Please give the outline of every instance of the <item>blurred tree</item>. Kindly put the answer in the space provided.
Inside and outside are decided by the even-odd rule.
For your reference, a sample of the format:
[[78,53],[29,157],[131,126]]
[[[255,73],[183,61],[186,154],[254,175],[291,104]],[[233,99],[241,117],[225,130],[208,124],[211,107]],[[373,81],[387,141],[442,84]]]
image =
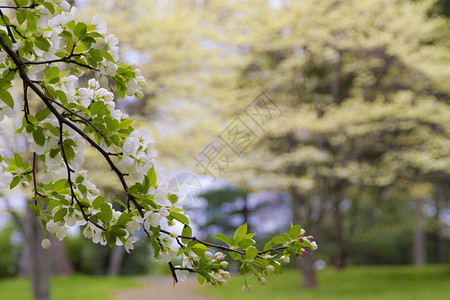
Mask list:
[[[232,154],[234,162],[225,175],[245,189],[272,189],[288,192],[291,196],[295,222],[317,232],[318,221],[325,216],[329,218],[335,246],[332,263],[339,268],[344,267],[348,251],[346,247],[351,237],[347,228],[354,228],[360,192],[370,188],[380,194],[384,189],[398,185],[400,181],[413,185],[432,182],[448,189],[450,160],[449,146],[450,56],[448,49],[448,20],[428,13],[434,1],[384,0],[338,1],[262,1],[250,0],[235,2],[223,0],[157,2],[134,0],[135,6],[120,0],[111,5],[104,1],[95,2],[91,11],[104,11],[108,23],[127,45],[123,50],[131,56],[147,57],[149,63],[142,66],[144,74],[152,80],[145,101],[139,102],[129,99],[130,107],[153,120],[159,130],[160,153],[165,164],[195,164],[193,157],[232,120],[232,116],[244,111],[250,99],[263,90],[271,93],[273,107],[269,102],[257,104],[248,111],[253,120],[245,124],[259,133],[246,153]],[[303,287],[316,286],[312,254],[303,264]],[[350,202],[352,212],[344,215],[344,208]],[[143,37],[134,39],[135,33]]]

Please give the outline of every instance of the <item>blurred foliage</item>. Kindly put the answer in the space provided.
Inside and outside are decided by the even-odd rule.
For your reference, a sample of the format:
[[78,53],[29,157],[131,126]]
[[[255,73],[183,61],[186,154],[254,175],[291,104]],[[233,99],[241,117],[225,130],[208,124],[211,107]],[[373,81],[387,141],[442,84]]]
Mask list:
[[[74,268],[75,272],[86,274],[99,275],[104,275],[106,274],[112,250],[111,248],[102,246],[98,244],[94,244],[81,235],[69,236],[65,242],[65,247],[70,260]],[[133,252],[129,254],[125,252],[122,262],[120,272],[121,275],[128,275],[145,274],[149,272],[150,268],[150,250],[148,246],[145,242],[138,242]]]
[[16,231],[14,227],[15,226],[7,225],[1,229],[0,234],[0,278],[9,277],[16,275],[18,270],[19,259],[21,248],[20,244],[16,244],[12,242],[12,237]]
[[[387,0],[337,1],[333,0],[275,1],[244,0],[170,1],[121,0],[112,2],[103,0],[91,4],[87,10],[92,15],[101,10],[110,28],[123,43],[122,52],[129,54],[129,60],[138,58],[150,84],[143,100],[128,99],[122,105],[131,113],[138,113],[138,124],[148,123],[154,130],[161,164],[168,169],[189,166],[201,173],[195,157],[222,132],[239,115],[258,136],[247,151],[236,155],[222,142],[223,152],[232,159],[226,173],[214,174],[235,183],[239,189],[251,192],[268,189],[289,194],[295,222],[315,231],[324,258],[349,255],[354,263],[411,263],[414,223],[411,200],[425,199],[440,212],[448,207],[450,171],[450,27],[447,0]],[[234,202],[234,196],[221,191],[208,194],[209,214],[207,224],[219,222],[220,226],[229,227],[230,216],[223,216],[223,202]],[[270,96],[269,106],[252,107],[254,120],[244,119],[249,104],[262,90]],[[427,219],[429,237],[443,234],[444,222],[430,215]],[[439,204],[434,192],[441,187],[446,195]]]

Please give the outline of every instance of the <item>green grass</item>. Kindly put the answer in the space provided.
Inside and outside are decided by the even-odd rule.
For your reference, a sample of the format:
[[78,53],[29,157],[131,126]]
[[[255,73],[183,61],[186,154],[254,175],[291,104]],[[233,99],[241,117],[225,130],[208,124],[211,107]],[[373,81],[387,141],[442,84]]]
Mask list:
[[[99,300],[113,300],[112,291],[129,287],[134,287],[139,285],[136,279],[129,277],[123,277],[113,278],[92,276],[88,276],[75,275],[75,276],[65,277],[56,277],[51,280],[51,298],[55,300],[63,299],[66,300],[92,299]],[[31,300],[32,298],[30,282],[26,279],[14,279],[0,280],[0,300]]]
[[313,290],[300,289],[300,283],[301,277],[298,271],[290,270],[283,275],[268,277],[266,286],[260,286],[254,278],[248,278],[251,286],[251,293],[243,294],[241,290],[243,278],[237,275],[233,276],[224,288],[217,288],[209,286],[199,287],[198,291],[204,294],[221,299],[256,299],[260,300],[279,299],[303,299],[338,300],[342,299],[349,300],[355,299],[362,300],[421,300],[425,299],[444,300],[449,299],[450,291],[450,265],[445,266],[429,266],[422,268],[416,268],[409,266],[354,267],[341,271],[329,269],[318,271],[319,287]]

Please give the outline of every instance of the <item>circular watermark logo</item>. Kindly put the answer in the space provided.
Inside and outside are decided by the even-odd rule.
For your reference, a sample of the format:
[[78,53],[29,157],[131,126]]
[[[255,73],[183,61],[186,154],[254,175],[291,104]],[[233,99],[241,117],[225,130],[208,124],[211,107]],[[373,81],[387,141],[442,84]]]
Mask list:
[[192,173],[184,172],[185,173],[180,173],[174,176],[169,182],[169,192],[178,196],[179,202],[183,204],[184,207],[188,207],[192,206],[197,202],[202,191],[202,186],[200,180],[198,176]]

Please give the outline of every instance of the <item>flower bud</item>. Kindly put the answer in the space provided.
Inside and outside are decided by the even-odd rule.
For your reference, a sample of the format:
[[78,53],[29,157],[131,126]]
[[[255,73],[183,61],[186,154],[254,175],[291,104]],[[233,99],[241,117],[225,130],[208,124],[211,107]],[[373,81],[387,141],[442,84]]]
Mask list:
[[142,91],[136,91],[135,93],[135,97],[139,99],[143,98],[144,97],[144,93],[143,95]]
[[137,69],[139,65],[137,61],[135,60],[134,60],[130,62],[129,66],[134,69]]
[[226,282],[225,280],[221,279],[219,280],[217,280],[217,281],[220,287],[221,285],[221,287],[225,286]]
[[41,243],[42,248],[45,249],[49,249],[51,246],[51,242],[48,238],[44,238]]
[[206,261],[210,261],[213,257],[213,254],[211,252],[207,251],[204,253],[204,258]]
[[300,235],[304,235],[305,234],[305,230],[303,229],[300,230]]
[[37,28],[34,33],[36,37],[41,37],[43,34],[43,32],[41,28]]
[[83,75],[84,73],[84,71],[80,68],[76,67],[75,69],[74,67],[74,72],[75,76],[79,76],[78,77]]
[[223,261],[224,257],[224,254],[221,252],[216,252],[214,257],[219,261]]
[[230,264],[226,261],[222,261],[220,264],[221,267],[223,268],[227,268],[229,265]]
[[272,265],[268,265],[265,269],[265,271],[269,274],[273,273],[274,270],[274,266]]
[[266,283],[266,279],[264,277],[260,277],[262,278],[258,281],[260,283],[258,284],[265,285]]
[[231,276],[229,272],[225,271],[221,272],[222,277],[226,279],[229,279]]
[[244,293],[248,293],[250,290],[250,285],[249,285],[246,283],[245,283],[242,288],[242,290]]

